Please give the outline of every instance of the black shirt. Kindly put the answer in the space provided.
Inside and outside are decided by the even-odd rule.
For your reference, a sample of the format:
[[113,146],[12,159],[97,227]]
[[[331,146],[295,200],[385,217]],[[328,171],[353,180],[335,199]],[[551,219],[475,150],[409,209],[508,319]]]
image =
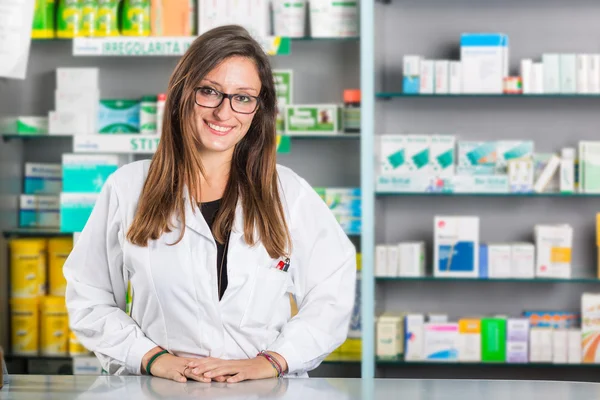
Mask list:
[[[219,300],[221,299],[228,285],[227,268],[227,254],[225,253],[226,243],[221,244],[215,240],[217,247],[217,275],[220,289],[219,294]],[[221,204],[221,200],[211,201],[212,202],[201,203],[201,212],[209,227],[212,230],[213,223]]]

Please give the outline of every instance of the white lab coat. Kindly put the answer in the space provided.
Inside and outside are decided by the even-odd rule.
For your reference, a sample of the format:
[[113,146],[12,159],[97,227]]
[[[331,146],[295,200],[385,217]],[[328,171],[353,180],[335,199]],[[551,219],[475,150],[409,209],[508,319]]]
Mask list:
[[[63,268],[67,283],[66,299],[71,327],[84,346],[96,353],[105,369],[111,374],[139,374],[142,357],[155,346],[160,346],[179,356],[236,359],[254,358],[261,349],[277,352],[287,360],[290,375],[305,376],[345,340],[354,299],[356,272],[355,249],[326,205],[307,182],[285,167],[278,166],[281,196],[293,244],[289,271],[283,272],[272,267],[275,262],[260,243],[250,248],[243,240],[243,212],[238,205],[228,251],[228,286],[220,302],[217,293],[217,248],[209,228],[197,207],[186,197],[186,224],[184,237],[177,245],[171,245],[180,237],[181,220],[175,217],[175,229],[144,247],[133,245],[125,237],[132,222],[150,163],[146,160],[123,166],[107,180],[88,222]],[[124,313],[128,280],[132,285],[133,298],[130,316]],[[288,293],[294,294],[300,311],[292,320]]]

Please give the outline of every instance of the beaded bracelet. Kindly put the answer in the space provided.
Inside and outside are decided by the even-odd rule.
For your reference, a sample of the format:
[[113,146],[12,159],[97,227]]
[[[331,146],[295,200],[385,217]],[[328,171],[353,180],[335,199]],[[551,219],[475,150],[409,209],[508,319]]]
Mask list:
[[282,376],[283,376],[283,371],[281,366],[279,362],[273,357],[268,353],[265,351],[261,351],[261,352],[257,354],[257,356],[261,356],[268,360],[276,371],[277,372],[277,376],[278,378]]
[[153,376],[151,372],[151,368],[152,364],[156,361],[156,359],[163,355],[168,354],[168,351],[166,350],[162,350],[162,351],[154,355],[149,361],[146,367],[146,373],[147,371],[148,375]]

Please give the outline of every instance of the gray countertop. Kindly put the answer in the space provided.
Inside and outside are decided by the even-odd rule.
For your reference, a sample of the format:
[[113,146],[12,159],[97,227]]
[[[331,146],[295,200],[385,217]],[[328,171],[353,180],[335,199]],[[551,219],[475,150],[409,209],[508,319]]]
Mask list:
[[10,384],[0,390],[0,399],[5,400],[43,399],[48,400],[60,399],[64,400],[79,399],[83,400],[126,399],[136,400],[157,399],[254,399],[269,398],[315,400],[346,399],[370,399],[435,400],[439,399],[474,400],[493,400],[498,399],[521,400],[529,399],[552,400],[600,400],[600,384],[557,382],[503,381],[421,380],[396,380],[392,379],[378,380],[344,379],[292,379],[253,381],[236,384],[218,384],[188,383],[182,384],[156,378],[144,377],[86,376],[10,376]]

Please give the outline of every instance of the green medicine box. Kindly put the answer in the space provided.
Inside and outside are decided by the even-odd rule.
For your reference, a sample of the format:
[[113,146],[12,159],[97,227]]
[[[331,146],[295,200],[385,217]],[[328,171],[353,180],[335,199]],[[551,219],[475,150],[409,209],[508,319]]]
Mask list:
[[285,117],[284,113],[286,107],[292,105],[293,101],[293,70],[279,70],[273,70],[273,74],[277,99],[277,105],[278,109],[276,123],[278,133],[283,133],[285,130]]
[[498,363],[502,363],[506,361],[506,320],[502,318],[485,318],[481,320],[481,340],[482,350],[481,352],[482,362]]
[[341,120],[341,108],[336,104],[323,104],[319,105],[307,105],[287,106],[285,113],[285,132],[290,135],[297,134],[319,135],[336,134],[342,131]]

